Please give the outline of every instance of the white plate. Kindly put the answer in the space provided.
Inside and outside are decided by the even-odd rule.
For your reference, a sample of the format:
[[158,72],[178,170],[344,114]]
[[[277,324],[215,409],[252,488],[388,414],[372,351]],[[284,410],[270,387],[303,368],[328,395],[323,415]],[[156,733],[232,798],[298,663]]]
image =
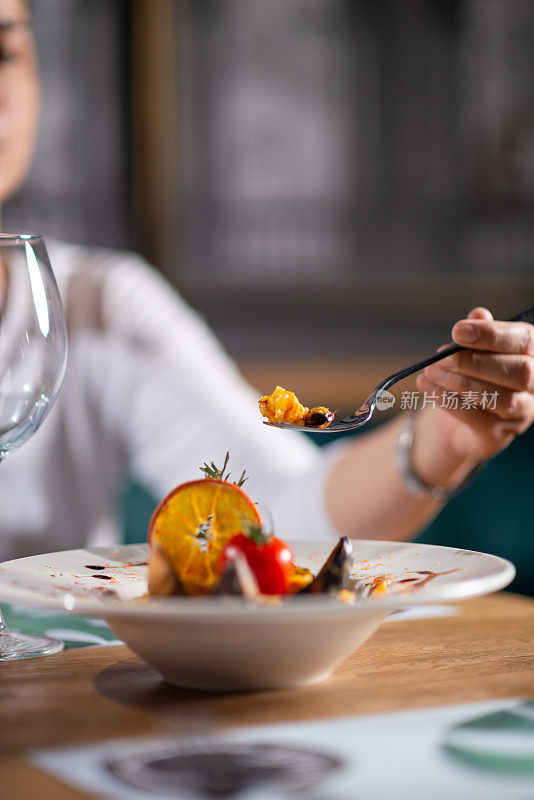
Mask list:
[[[369,597],[352,605],[324,596],[303,596],[278,604],[255,604],[238,598],[190,598],[138,599],[146,592],[147,544],[63,551],[0,563],[0,600],[38,608],[54,609],[104,618],[119,638],[153,666],[171,683],[195,689],[230,690],[278,688],[316,683],[327,678],[334,668],[373,633],[389,610],[410,606],[461,600],[499,590],[512,581],[516,571],[511,563],[501,558],[477,552],[420,544],[359,540],[354,542],[355,560],[353,575],[369,580],[381,574],[401,580],[389,594]],[[316,571],[329,553],[333,543],[291,542],[296,563]]]

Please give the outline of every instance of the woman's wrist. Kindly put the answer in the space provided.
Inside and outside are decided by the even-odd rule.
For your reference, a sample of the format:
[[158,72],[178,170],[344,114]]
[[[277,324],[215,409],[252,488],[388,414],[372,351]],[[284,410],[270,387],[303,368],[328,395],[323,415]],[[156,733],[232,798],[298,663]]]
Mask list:
[[445,502],[464,489],[485,464],[465,458],[455,453],[442,439],[435,412],[422,410],[419,413],[405,416],[403,420],[403,426],[397,440],[397,463],[405,484],[412,495],[419,496],[427,496],[439,502]]

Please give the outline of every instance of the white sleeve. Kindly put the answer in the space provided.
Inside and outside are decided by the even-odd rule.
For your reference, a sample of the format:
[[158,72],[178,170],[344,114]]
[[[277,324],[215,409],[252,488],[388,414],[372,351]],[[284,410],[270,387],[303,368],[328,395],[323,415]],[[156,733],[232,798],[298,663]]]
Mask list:
[[245,468],[249,479],[244,487],[250,496],[270,507],[278,534],[284,538],[332,538],[338,535],[328,518],[325,503],[325,483],[331,458],[304,435],[270,428],[262,424],[257,403],[260,394],[248,385],[201,319],[160,276],[138,259],[132,258],[118,263],[108,272],[103,297],[103,320],[106,342],[97,367],[103,418],[106,429],[118,434],[124,448],[130,473],[160,497],[177,484],[201,476],[199,466],[212,460],[222,464],[226,451],[230,452],[229,468],[235,480]]

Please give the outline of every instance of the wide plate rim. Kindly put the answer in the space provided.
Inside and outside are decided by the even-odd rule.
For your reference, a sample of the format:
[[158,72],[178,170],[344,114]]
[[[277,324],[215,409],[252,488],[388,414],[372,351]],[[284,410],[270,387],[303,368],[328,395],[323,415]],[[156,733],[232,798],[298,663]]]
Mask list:
[[[146,543],[68,549],[15,559],[0,563],[0,601],[38,609],[54,610],[84,616],[102,617],[108,619],[121,617],[164,618],[174,616],[178,618],[231,619],[243,616],[268,617],[273,616],[277,618],[307,615],[311,612],[335,616],[342,614],[358,614],[450,602],[456,602],[499,591],[511,583],[516,573],[515,566],[507,559],[493,554],[441,545],[371,539],[353,539],[355,546],[392,548],[399,551],[415,549],[451,553],[459,557],[476,556],[499,568],[492,574],[466,578],[455,577],[405,595],[398,593],[383,597],[373,597],[350,604],[327,597],[307,596],[292,600],[290,609],[288,603],[277,605],[255,603],[237,598],[172,598],[120,601],[88,597],[77,597],[67,592],[36,596],[29,587],[18,587],[2,579],[16,564],[63,555],[87,554],[104,558],[146,547]],[[296,549],[307,547],[315,549],[332,547],[332,540],[296,540],[288,543]]]

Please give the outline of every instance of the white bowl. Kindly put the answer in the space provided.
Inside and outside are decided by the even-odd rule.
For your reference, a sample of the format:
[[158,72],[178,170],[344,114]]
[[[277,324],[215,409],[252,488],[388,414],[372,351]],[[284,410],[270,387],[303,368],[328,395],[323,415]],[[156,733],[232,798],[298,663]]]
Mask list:
[[385,615],[385,610],[367,612],[356,616],[347,614],[345,609],[306,608],[305,613],[257,613],[255,608],[243,609],[241,603],[234,609],[229,605],[201,615],[194,620],[188,615],[172,616],[154,613],[149,624],[139,625],[139,618],[107,615],[105,619],[117,636],[128,644],[131,649],[157,669],[169,683],[182,687],[213,691],[235,691],[284,688],[309,685],[326,680],[337,665],[361,645],[376,629]]
[[[181,687],[213,691],[237,691],[296,687],[322,682],[349,655],[367,640],[389,611],[410,606],[455,601],[499,590],[512,581],[516,571],[511,563],[496,556],[438,546],[360,540],[355,543],[354,576],[370,579],[381,574],[404,580],[389,595],[373,596],[352,605],[328,596],[309,595],[273,603],[256,603],[237,598],[140,598],[146,591],[147,545],[136,545],[66,551],[16,560],[0,564],[0,599],[33,607],[48,608],[104,618],[118,637],[161,673],[168,682]],[[297,564],[317,570],[332,548],[332,543],[291,542]],[[426,573],[436,573],[431,581]]]

